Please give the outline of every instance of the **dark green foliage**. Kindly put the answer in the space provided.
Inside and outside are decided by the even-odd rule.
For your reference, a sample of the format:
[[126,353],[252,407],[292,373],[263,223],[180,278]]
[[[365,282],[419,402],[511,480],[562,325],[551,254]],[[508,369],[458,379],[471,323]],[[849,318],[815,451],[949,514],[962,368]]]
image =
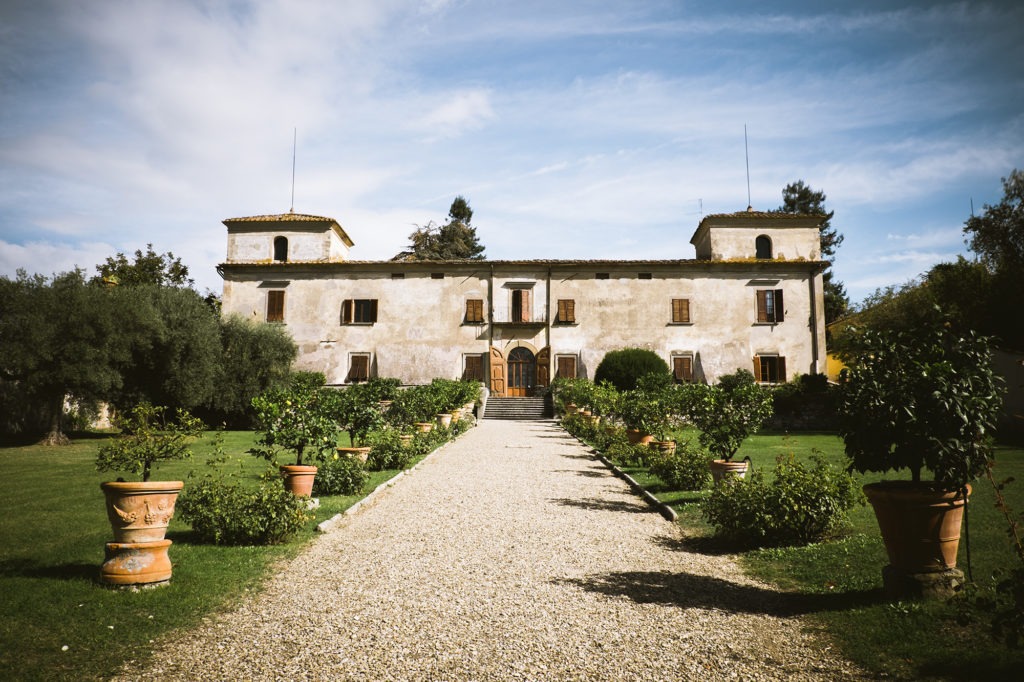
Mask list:
[[297,371],[291,373],[289,377],[288,384],[289,388],[296,390],[316,390],[325,386],[326,382],[326,377],[322,372],[306,371]]
[[687,439],[677,443],[674,453],[667,455],[656,455],[650,465],[650,471],[668,485],[672,490],[691,491],[703,489],[710,480],[709,456],[704,450]]
[[773,415],[768,425],[774,429],[790,431],[799,430],[834,430],[837,417],[838,387],[829,384],[826,376],[821,374],[800,375],[791,381],[772,388]]
[[354,458],[336,452],[334,457],[328,459],[319,465],[312,490],[314,495],[355,495],[361,491],[369,479],[369,475],[362,462]]
[[210,477],[194,483],[190,483],[180,497],[177,506],[180,518],[191,525],[194,533],[201,541],[225,545],[251,545],[274,544],[282,542],[302,529],[311,516],[307,509],[308,498],[297,496],[284,489],[280,481],[266,481],[254,488],[220,478]]
[[403,446],[401,440],[399,432],[394,429],[387,428],[370,434],[368,440],[371,449],[367,463],[367,467],[373,471],[380,471],[388,469],[407,469],[415,452],[415,445]]
[[335,390],[325,388],[320,390],[298,389],[285,390],[274,389],[254,398],[252,402],[258,427],[261,433],[256,445],[249,453],[275,463],[283,453],[292,453],[295,465],[324,462],[336,452],[339,430],[331,409]]
[[425,227],[419,227],[409,236],[410,242],[409,249],[397,255],[394,260],[453,260],[468,259],[479,260],[484,258],[485,247],[479,242],[475,227],[470,224],[473,212],[464,198],[459,195],[453,202],[450,208],[448,222],[438,227],[432,220]]
[[662,376],[667,380],[671,380],[671,375],[668,365],[664,360],[651,350],[639,348],[628,348],[620,350],[611,351],[605,355],[595,371],[594,382],[599,384],[603,381],[608,381],[620,391],[635,389],[640,378],[650,374]]
[[95,284],[128,286],[151,285],[167,287],[191,287],[194,281],[188,277],[188,268],[170,250],[165,254],[158,254],[153,251],[152,244],[147,244],[146,254],[136,249],[134,262],[129,262],[126,256],[119,252],[113,257],[108,257],[105,263],[95,267],[99,274],[91,280]]
[[723,376],[717,385],[703,387],[694,401],[690,418],[700,431],[699,440],[716,458],[730,460],[745,439],[757,431],[772,414],[772,397],[769,391],[754,383],[752,374],[745,370],[739,370],[733,374]]
[[847,523],[849,511],[858,503],[863,504],[863,498],[858,486],[849,474],[828,465],[820,454],[811,455],[812,467],[800,462],[790,455],[778,457],[771,481],[759,469],[748,472],[746,479],[727,477],[701,503],[701,514],[714,526],[717,534],[731,542],[747,547],[804,545],[825,539],[840,531]]
[[839,423],[851,469],[864,473],[909,470],[914,481],[920,481],[923,469],[929,470],[936,481],[958,489],[984,472],[992,454],[991,441],[1001,406],[1002,381],[993,374],[990,348],[986,340],[971,333],[957,334],[940,321],[914,331],[883,333],[868,330],[861,338],[864,352],[853,359],[843,385]]

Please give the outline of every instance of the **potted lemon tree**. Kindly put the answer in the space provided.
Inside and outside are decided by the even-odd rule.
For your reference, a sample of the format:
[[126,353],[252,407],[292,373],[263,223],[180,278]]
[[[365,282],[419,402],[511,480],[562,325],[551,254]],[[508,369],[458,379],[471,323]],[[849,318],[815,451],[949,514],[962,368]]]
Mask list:
[[166,529],[174,513],[176,500],[183,486],[183,481],[150,481],[155,466],[164,461],[185,459],[191,456],[190,445],[203,429],[203,423],[182,409],[168,419],[167,408],[142,403],[115,419],[119,434],[101,447],[97,451],[96,466],[100,472],[122,472],[140,477],[140,481],[126,481],[122,478],[101,484],[115,541],[106,544],[106,559],[101,570],[101,581],[114,585],[128,585],[167,582],[171,576],[171,565],[166,552],[172,541],[165,539]]
[[700,431],[698,438],[700,442],[714,457],[710,466],[713,478],[717,484],[725,475],[745,476],[748,466],[747,460],[733,461],[734,456],[744,441],[759,429],[772,413],[772,398],[770,392],[758,385],[751,373],[745,370],[739,370],[732,374],[721,377],[718,384],[687,391],[687,400],[691,406],[689,418]]
[[991,350],[986,340],[971,333],[959,334],[939,320],[926,328],[899,332],[864,331],[841,388],[840,425],[850,469],[865,473],[909,472],[910,480],[887,480],[865,485],[864,490],[875,511],[890,563],[882,572],[889,593],[900,596],[943,596],[958,589],[963,575],[955,568],[962,515],[971,490],[969,483],[984,472],[992,456],[991,441],[1001,404],[1001,383],[992,370]]

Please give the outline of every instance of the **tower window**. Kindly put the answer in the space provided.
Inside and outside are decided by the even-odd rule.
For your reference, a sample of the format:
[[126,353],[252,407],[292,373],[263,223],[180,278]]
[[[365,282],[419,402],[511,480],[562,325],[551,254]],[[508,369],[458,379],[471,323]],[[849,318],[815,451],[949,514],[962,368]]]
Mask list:
[[288,238],[281,236],[279,236],[274,239],[274,261],[285,262],[288,260]]
[[761,259],[773,259],[771,238],[765,235],[761,235],[756,238],[755,242],[756,254],[756,258]]

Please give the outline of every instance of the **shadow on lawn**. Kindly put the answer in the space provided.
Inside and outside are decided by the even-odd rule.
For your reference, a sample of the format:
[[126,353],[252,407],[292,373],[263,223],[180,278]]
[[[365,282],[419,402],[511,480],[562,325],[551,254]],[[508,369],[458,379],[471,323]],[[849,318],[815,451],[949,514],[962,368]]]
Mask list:
[[52,565],[44,565],[29,559],[9,559],[0,562],[0,576],[50,579],[57,580],[87,580],[94,581],[98,579],[100,567],[99,563],[68,563]]
[[735,613],[761,614],[784,617],[827,611],[845,610],[885,602],[883,590],[859,591],[823,594],[806,594],[774,591],[760,586],[734,583],[722,578],[664,571],[627,571],[595,575],[584,579],[569,579],[555,582],[571,584],[588,591],[615,597],[624,597],[641,604],[661,604],[683,608],[718,609]]

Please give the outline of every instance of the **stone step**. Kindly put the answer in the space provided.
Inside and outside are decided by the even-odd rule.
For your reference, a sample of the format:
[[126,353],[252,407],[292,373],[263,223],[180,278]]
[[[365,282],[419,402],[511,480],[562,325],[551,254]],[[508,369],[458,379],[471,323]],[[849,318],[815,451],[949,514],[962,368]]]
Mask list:
[[510,398],[492,397],[488,399],[483,418],[488,419],[531,420],[550,418],[551,412],[547,399],[543,397],[537,398]]

